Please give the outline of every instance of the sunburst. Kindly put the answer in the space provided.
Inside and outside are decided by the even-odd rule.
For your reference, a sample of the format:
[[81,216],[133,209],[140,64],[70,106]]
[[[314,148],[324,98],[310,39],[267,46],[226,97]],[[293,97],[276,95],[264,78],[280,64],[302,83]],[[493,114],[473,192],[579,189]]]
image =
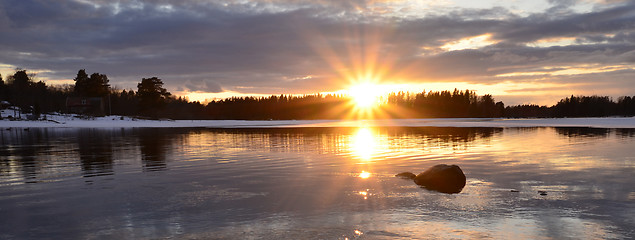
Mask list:
[[372,84],[365,83],[358,85],[352,86],[348,91],[348,93],[354,103],[355,107],[365,109],[372,108],[376,108],[380,103],[380,98],[383,93],[381,86]]

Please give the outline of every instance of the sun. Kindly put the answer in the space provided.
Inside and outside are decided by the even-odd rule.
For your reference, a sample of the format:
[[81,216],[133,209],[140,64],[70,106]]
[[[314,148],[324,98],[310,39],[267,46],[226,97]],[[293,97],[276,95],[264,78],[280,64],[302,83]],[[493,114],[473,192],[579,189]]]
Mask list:
[[370,108],[378,106],[380,103],[380,97],[383,91],[379,85],[364,83],[366,84],[361,84],[353,86],[347,91],[349,95],[352,99],[355,106],[359,108]]

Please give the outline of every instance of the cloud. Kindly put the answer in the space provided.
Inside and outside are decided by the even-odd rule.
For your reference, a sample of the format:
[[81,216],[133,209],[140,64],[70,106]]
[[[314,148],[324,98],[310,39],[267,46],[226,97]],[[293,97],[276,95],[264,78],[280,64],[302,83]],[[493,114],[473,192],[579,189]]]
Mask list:
[[223,92],[223,90],[221,86],[217,83],[212,81],[206,80],[202,80],[204,81],[198,81],[188,82],[184,84],[188,91],[193,92],[201,92],[216,93]]
[[[498,6],[473,9],[454,7],[419,9],[407,1],[310,1],[306,0],[232,1],[213,2],[196,0],[182,1],[161,0],[155,1],[126,0],[118,1],[73,1],[5,0],[0,5],[0,63],[30,69],[48,69],[47,77],[54,79],[71,79],[80,68],[109,75],[113,84],[125,88],[134,88],[142,77],[157,76],[164,80],[166,87],[191,91],[210,92],[233,91],[249,93],[305,93],[336,90],[361,72],[371,72],[382,76],[386,81],[495,83],[509,81],[561,81],[564,77],[496,77],[501,75],[534,71],[548,67],[635,65],[635,4],[631,1],[604,1],[596,4],[594,11],[580,12],[573,8],[584,1],[553,0],[545,12],[517,15],[514,10]],[[479,36],[487,36],[487,44],[456,48],[442,47]],[[574,81],[584,81],[601,76],[615,76],[605,72],[577,76]],[[607,79],[604,87],[608,90],[611,80]],[[615,84],[621,86],[625,84],[618,79]]]

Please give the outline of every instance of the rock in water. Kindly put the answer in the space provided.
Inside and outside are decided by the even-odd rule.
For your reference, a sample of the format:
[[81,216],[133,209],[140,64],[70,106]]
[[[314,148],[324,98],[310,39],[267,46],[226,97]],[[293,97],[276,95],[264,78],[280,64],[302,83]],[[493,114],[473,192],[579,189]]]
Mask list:
[[416,175],[410,172],[402,172],[404,173],[400,173],[396,175],[395,176],[406,179],[413,179],[417,176]]
[[456,165],[452,165],[440,164],[432,167],[419,174],[414,177],[414,181],[415,183],[424,187],[427,189],[449,194],[454,193],[460,193],[465,185],[466,183],[466,178],[462,170]]

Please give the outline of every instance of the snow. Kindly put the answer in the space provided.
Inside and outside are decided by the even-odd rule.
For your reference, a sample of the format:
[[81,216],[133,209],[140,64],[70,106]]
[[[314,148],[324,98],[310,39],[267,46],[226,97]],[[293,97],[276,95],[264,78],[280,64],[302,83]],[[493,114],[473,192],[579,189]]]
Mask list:
[[[557,118],[535,119],[511,119],[489,118],[447,118],[425,119],[401,119],[379,120],[287,120],[265,121],[230,120],[147,120],[128,117],[114,116],[99,117],[88,119],[69,114],[45,114],[47,120],[32,121],[20,120],[10,120],[6,117],[13,114],[13,110],[2,110],[0,113],[3,118],[0,122],[1,129],[12,128],[134,128],[173,128],[194,127],[217,128],[250,128],[311,127],[329,127],[392,126],[415,127],[581,127],[604,128],[635,128],[635,117],[585,118]],[[26,114],[22,114],[22,118],[26,118]]]

